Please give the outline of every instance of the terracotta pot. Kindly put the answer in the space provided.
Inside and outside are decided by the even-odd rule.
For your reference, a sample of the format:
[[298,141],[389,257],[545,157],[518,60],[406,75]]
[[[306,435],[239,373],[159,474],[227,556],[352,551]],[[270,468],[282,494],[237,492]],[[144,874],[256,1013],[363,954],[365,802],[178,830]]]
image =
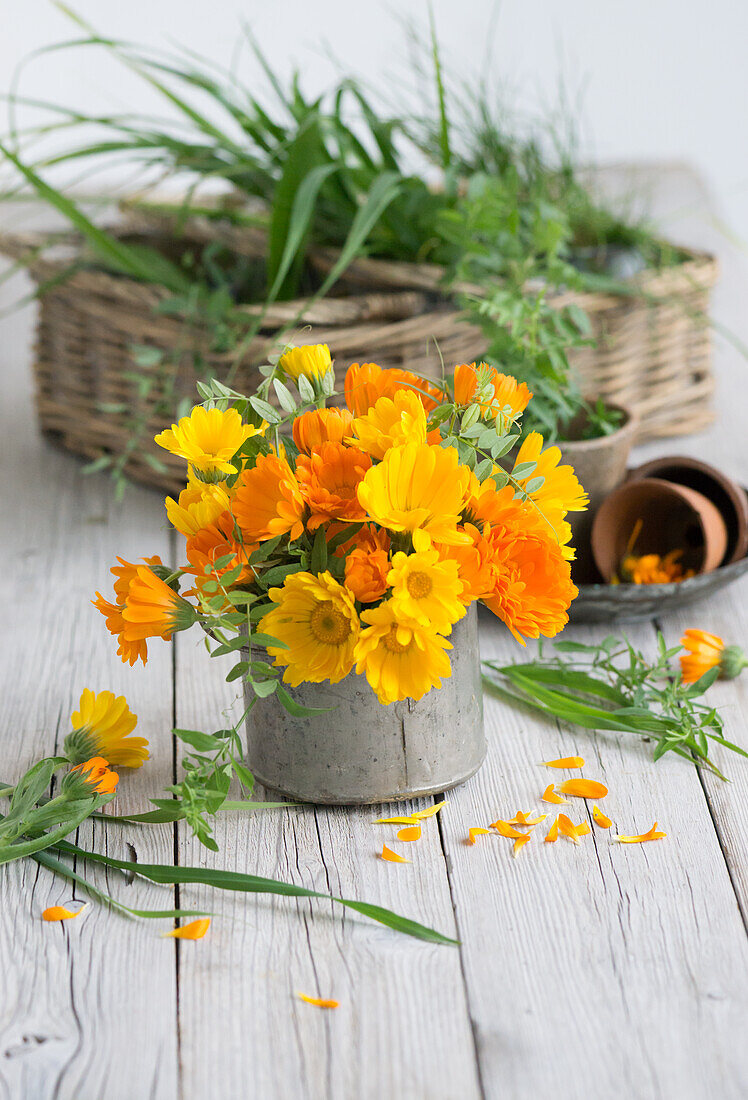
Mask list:
[[684,456],[667,456],[647,462],[629,472],[629,481],[652,477],[678,484],[697,491],[711,500],[721,513],[727,528],[727,546],[723,564],[741,560],[748,554],[748,500],[744,491],[738,484],[714,467],[697,459]]
[[717,568],[724,557],[727,544],[727,529],[720,512],[712,502],[694,490],[659,479],[648,478],[627,482],[608,496],[597,511],[592,527],[592,550],[596,564],[605,581],[610,582],[626,555],[635,525],[641,520],[642,526],[633,551],[638,555],[656,553],[662,556],[675,549],[684,551],[680,562],[686,570],[693,569],[696,574],[707,573]]
[[604,500],[625,478],[629,453],[637,432],[638,420],[633,412],[621,406],[611,405],[624,414],[625,419],[621,427],[610,435],[584,440],[559,442],[563,461],[572,465],[581,483],[590,497],[590,507],[584,512],[572,512],[567,515],[573,534],[572,543],[577,553],[576,560],[572,564],[572,573],[576,583],[591,583],[599,579],[591,550],[591,534],[594,517],[597,510]]

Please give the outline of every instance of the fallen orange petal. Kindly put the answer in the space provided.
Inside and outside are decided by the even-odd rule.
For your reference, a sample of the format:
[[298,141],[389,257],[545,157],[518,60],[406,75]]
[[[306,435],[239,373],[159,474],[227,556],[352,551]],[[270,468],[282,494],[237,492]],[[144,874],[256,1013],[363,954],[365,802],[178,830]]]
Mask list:
[[495,829],[497,831],[503,836],[514,839],[526,835],[520,832],[516,829],[507,821],[502,820],[498,820],[490,825],[491,829]]
[[163,934],[163,938],[172,938],[193,940],[197,940],[203,938],[207,932],[211,922],[210,918],[200,918],[179,927],[169,932]]
[[584,766],[584,759],[578,756],[561,758],[552,761],[542,762],[542,766],[551,767],[561,769],[580,768]]
[[417,820],[414,814],[413,816],[400,816],[376,819],[373,823],[394,824],[400,824],[404,825],[409,824],[415,824]]
[[588,798],[604,798],[608,793],[608,788],[603,784],[599,782],[583,778],[575,778],[563,782],[559,787],[560,791],[575,797]]
[[622,843],[638,843],[666,838],[666,833],[658,830],[658,824],[656,821],[649,831],[643,834],[633,836],[623,835],[619,835],[613,838],[613,840]]
[[383,847],[380,858],[386,861],[401,863],[410,863],[411,861],[393,851],[384,844]]
[[448,803],[444,800],[424,810],[415,811],[412,816],[417,820],[420,820],[434,816]]
[[421,825],[416,825],[414,826],[408,826],[400,829],[397,834],[397,839],[401,841],[410,842],[417,841],[421,835]]
[[558,818],[555,818],[544,839],[544,842],[553,843],[557,840],[559,828],[558,823]]
[[532,826],[544,820],[547,815],[543,814],[531,817],[529,812],[518,811],[513,819],[509,819],[506,824],[511,825]]
[[589,826],[586,822],[582,822],[579,826],[574,826],[570,819],[564,814],[560,813],[558,817],[559,832],[570,839],[575,843],[579,843],[579,837],[587,834],[590,830]]
[[49,907],[42,912],[42,920],[51,922],[60,921],[78,917],[84,910],[88,908],[89,903],[84,903],[80,909],[74,912],[60,906],[55,906]]
[[339,1007],[339,1002],[333,999],[329,999],[310,997],[302,993],[297,992],[297,997],[303,1001],[314,1006],[326,1009],[334,1009]]
[[541,796],[541,800],[547,803],[556,804],[567,804],[568,800],[554,792],[554,784],[550,783]]
[[606,829],[610,828],[612,821],[595,805],[592,812],[594,822],[601,828]]
[[513,858],[516,858],[523,846],[531,840],[531,834],[525,834],[515,840],[513,847]]
[[490,833],[490,829],[479,827],[471,827],[469,830],[469,835],[467,843],[471,844],[475,844],[475,837],[478,835],[486,835]]

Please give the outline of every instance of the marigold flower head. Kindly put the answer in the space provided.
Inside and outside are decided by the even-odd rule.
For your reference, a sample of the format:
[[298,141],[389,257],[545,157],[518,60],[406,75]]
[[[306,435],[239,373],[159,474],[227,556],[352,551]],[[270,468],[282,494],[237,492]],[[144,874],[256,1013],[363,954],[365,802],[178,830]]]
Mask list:
[[177,501],[170,497],[166,497],[165,504],[168,519],[172,526],[187,538],[193,537],[199,531],[207,527],[230,507],[230,494],[224,484],[206,483],[199,480],[190,472],[187,487],[180,493]]
[[358,489],[358,498],[369,517],[381,526],[399,532],[423,531],[433,540],[448,544],[468,543],[470,537],[457,529],[470,481],[470,471],[459,463],[456,449],[433,447],[423,443],[410,443],[388,451],[382,461],[368,471]]
[[342,443],[351,435],[353,423],[353,415],[346,409],[335,407],[309,410],[294,420],[292,427],[293,438],[298,450],[309,455],[320,448],[326,442]]
[[94,792],[98,794],[113,794],[120,778],[117,773],[110,770],[106,759],[96,756],[72,768],[64,777],[61,784],[61,792],[72,797],[84,797]]
[[626,556],[621,564],[620,574],[624,581],[640,585],[676,583],[690,578],[695,575],[694,569],[685,569],[679,560],[683,554],[683,550],[675,549],[662,556],[656,553],[646,554],[638,556],[630,554]]
[[355,417],[363,417],[381,397],[393,398],[397,392],[407,389],[416,394],[428,414],[442,399],[441,391],[427,380],[405,370],[394,368],[383,369],[376,363],[352,363],[347,372],[344,384],[346,404]]
[[442,559],[454,561],[462,587],[460,598],[465,605],[491,596],[496,586],[497,581],[493,547],[489,540],[476,525],[468,523],[461,529],[471,538],[468,543],[450,546],[438,544],[437,548]]
[[380,599],[387,589],[387,577],[390,567],[389,555],[390,541],[386,531],[379,530],[367,524],[355,537],[355,545],[346,557],[345,568],[345,584],[359,602],[370,603]]
[[106,626],[110,633],[118,638],[118,647],[117,652],[123,663],[129,663],[132,667],[139,658],[145,664],[147,660],[147,644],[145,639],[127,640],[124,635],[125,623],[122,613],[123,606],[113,604],[105,599],[98,591],[95,600],[91,601],[96,608],[105,616]]
[[305,681],[317,683],[327,680],[336,684],[349,673],[353,665],[355,645],[359,635],[360,625],[352,594],[326,571],[317,576],[300,571],[285,578],[283,588],[270,588],[269,597],[277,605],[260,620],[259,630],[283,643],[287,648],[268,645],[267,650],[277,667],[285,667],[284,681],[295,687]]
[[569,563],[564,557],[558,544],[550,538],[520,534],[513,537],[498,529],[490,532],[497,569],[497,582],[493,595],[484,602],[504,622],[517,640],[524,644],[523,637],[536,638],[540,635],[554,637],[568,622],[568,609],[578,590],[571,580]]
[[176,632],[189,628],[196,620],[194,608],[151,570],[146,566],[140,566],[130,584],[122,613],[124,624],[123,635],[129,641],[152,637],[160,637],[167,641]]
[[332,442],[323,444],[319,449],[310,455],[301,454],[297,460],[296,475],[301,494],[309,510],[307,529],[314,530],[322,524],[334,519],[358,522],[365,518],[365,513],[357,494],[358,487],[372,464],[370,456],[355,448]]
[[258,456],[254,467],[243,471],[234,488],[233,512],[242,533],[245,544],[261,542],[287,532],[292,542],[303,534],[304,501],[295,475],[285,458],[274,454]]
[[437,550],[431,549],[407,555],[402,552],[396,553],[392,560],[392,566],[387,579],[392,591],[391,598],[403,619],[412,618],[440,633],[449,634],[453,624],[465,615],[465,606],[461,600],[462,587],[457,562],[447,559],[441,560]]
[[680,656],[681,676],[684,683],[694,683],[712,668],[719,667],[721,679],[734,679],[748,663],[748,658],[739,646],[727,646],[719,636],[702,630],[692,628],[687,630],[679,642],[687,652]]
[[278,365],[284,376],[297,383],[300,377],[304,375],[311,383],[318,383],[332,368],[332,360],[328,344],[315,344],[296,347],[289,347],[279,359]]
[[104,757],[111,765],[135,768],[140,767],[149,756],[147,739],[130,736],[137,723],[137,716],[130,711],[125,696],[116,696],[110,690],[96,693],[85,688],[80,698],[78,710],[73,712],[70,717],[72,731],[65,739],[63,751],[66,757],[74,764],[79,764],[95,757]]
[[[231,585],[239,585],[255,577],[252,568],[248,563],[249,557],[259,544],[245,546],[236,537],[234,518],[230,511],[224,511],[209,525],[201,529],[186,542],[186,554],[189,566],[185,571],[195,576],[195,589],[187,594],[202,593],[206,581],[220,577],[239,566],[241,571]],[[229,563],[217,569],[214,562],[231,555]]]
[[425,443],[427,438],[426,415],[422,402],[413,390],[400,389],[391,397],[381,396],[365,414],[354,419],[353,428],[356,438],[351,441],[376,459],[382,459],[390,448],[410,442]]
[[460,405],[469,405],[477,401],[483,417],[495,417],[508,408],[510,418],[515,419],[524,411],[532,395],[525,383],[518,383],[515,378],[499,373],[496,369],[485,363],[478,364],[460,364],[454,370],[454,390],[455,402]]
[[187,460],[196,472],[205,476],[206,480],[220,480],[220,475],[227,476],[236,472],[229,461],[249,437],[259,433],[262,429],[243,424],[239,414],[233,407],[224,411],[216,408],[206,409],[202,406],[196,406],[189,415],[155,437],[155,442],[166,450]]
[[360,618],[368,625],[362,631],[355,650],[357,673],[364,673],[381,704],[386,705],[409,697],[418,700],[434,687],[441,687],[441,680],[451,675],[451,665],[445,650],[452,649],[451,644],[431,627],[427,627],[413,619],[402,618],[397,606],[393,600],[388,600],[374,608],[364,610]]

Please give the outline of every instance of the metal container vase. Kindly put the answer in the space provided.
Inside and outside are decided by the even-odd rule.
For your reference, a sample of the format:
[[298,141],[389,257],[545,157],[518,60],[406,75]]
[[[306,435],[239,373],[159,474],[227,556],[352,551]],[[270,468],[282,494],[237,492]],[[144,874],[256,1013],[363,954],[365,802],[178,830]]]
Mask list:
[[[477,611],[474,603],[450,634],[452,675],[418,701],[408,699],[386,706],[379,703],[364,676],[351,673],[339,683],[304,684],[288,690],[296,702],[307,707],[333,708],[318,716],[298,718],[289,714],[273,696],[257,700],[247,719],[248,766],[261,784],[297,800],[325,804],[374,804],[441,792],[468,779],[479,769],[486,752],[484,730]],[[245,688],[247,705],[253,696],[250,687]]]

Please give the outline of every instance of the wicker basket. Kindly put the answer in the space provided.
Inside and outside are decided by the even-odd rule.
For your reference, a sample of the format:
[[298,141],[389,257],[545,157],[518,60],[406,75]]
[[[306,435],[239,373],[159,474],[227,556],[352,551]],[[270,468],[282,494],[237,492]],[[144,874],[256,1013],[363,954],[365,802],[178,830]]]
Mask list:
[[[313,303],[283,302],[268,308],[260,331],[248,345],[241,363],[211,350],[206,333],[156,309],[169,292],[130,279],[83,267],[61,278],[80,251],[82,243],[69,233],[50,251],[42,235],[5,235],[0,238],[0,251],[25,262],[34,280],[45,289],[41,297],[34,366],[39,424],[69,450],[92,459],[108,454],[120,459],[127,477],[172,492],[184,485],[184,464],[151,443],[167,418],[153,413],[164,397],[194,399],[196,379],[207,372],[241,390],[254,388],[257,367],[275,346],[278,330],[298,317],[300,324],[313,326],[313,340],[329,344],[339,364],[361,359],[435,376],[440,369],[438,349],[446,364],[472,361],[483,352],[485,337],[465,319],[439,288],[443,272],[434,266],[359,260],[336,285],[335,296]],[[635,408],[641,420],[641,438],[689,433],[712,420],[709,401],[712,390],[710,331],[705,319],[718,266],[712,257],[694,254],[688,262],[662,273],[644,273],[637,281],[647,299],[593,294],[558,296],[559,305],[575,300],[590,316],[600,345],[574,354],[585,392]],[[264,251],[263,234],[216,223],[195,221],[180,236],[180,246],[198,246],[216,238],[240,253],[260,260]],[[155,371],[147,389],[133,365],[132,344],[170,351],[169,363]],[[175,250],[170,218],[161,225],[151,218],[139,225],[130,222],[118,232],[146,237],[150,246]],[[329,268],[336,257],[322,250],[312,258],[319,272]],[[196,373],[196,355],[203,361]]]

